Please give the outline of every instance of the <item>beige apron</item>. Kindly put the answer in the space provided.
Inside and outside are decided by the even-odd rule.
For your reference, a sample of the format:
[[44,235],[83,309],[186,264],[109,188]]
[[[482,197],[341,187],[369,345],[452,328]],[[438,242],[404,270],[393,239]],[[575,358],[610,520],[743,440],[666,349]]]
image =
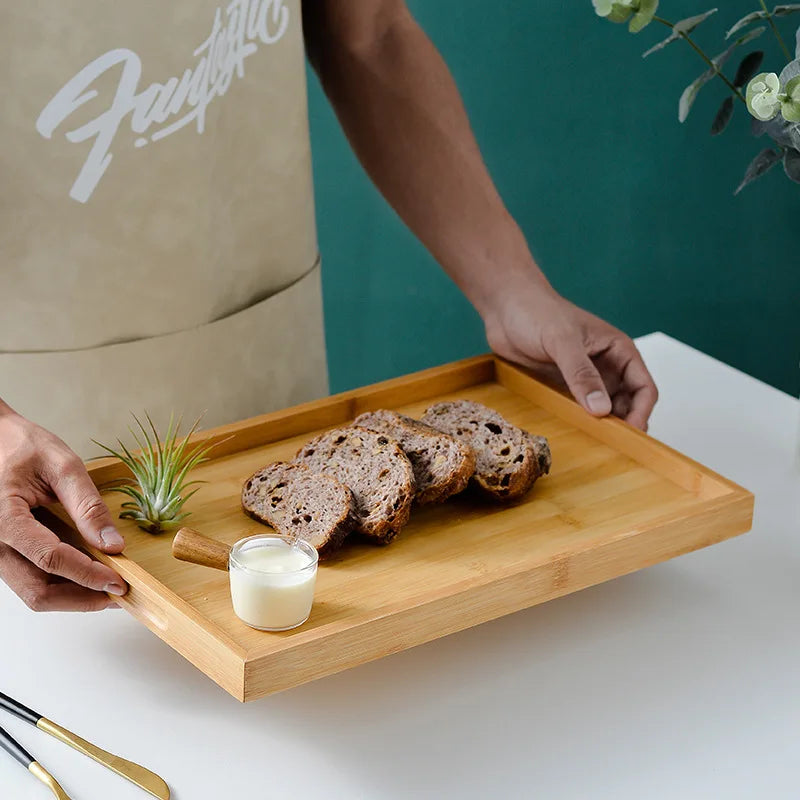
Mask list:
[[127,428],[129,410],[147,410],[163,424],[173,410],[190,417],[206,410],[204,427],[235,420],[324,394],[327,389],[319,267],[314,220],[300,0],[26,0],[0,9],[0,285],[0,396],[23,414],[59,434],[82,455],[97,453],[88,439],[112,440]]

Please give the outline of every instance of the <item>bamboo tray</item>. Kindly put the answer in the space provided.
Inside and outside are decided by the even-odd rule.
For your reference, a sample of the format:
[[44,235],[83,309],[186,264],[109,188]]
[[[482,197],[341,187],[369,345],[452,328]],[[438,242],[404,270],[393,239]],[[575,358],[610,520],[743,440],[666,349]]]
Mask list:
[[[245,516],[239,507],[242,482],[269,461],[291,458],[302,444],[321,430],[347,423],[361,412],[386,406],[419,416],[429,404],[447,398],[467,398],[489,405],[518,425],[550,439],[554,468],[520,504],[502,508],[465,494],[439,506],[414,509],[410,524],[386,549],[353,542],[320,568],[315,605],[308,623],[292,632],[266,633],[250,629],[232,613],[227,575],[172,559],[170,535],[152,537],[125,520],[119,523],[128,545],[123,556],[92,555],[115,568],[129,583],[130,591],[120,604],[142,623],[240,701],[250,701],[393,653],[625,574],[745,532],[752,524],[753,497],[749,492],[616,419],[593,419],[571,400],[500,359],[484,355],[202,433],[196,439],[225,440],[213,453],[213,460],[198,468],[195,476],[208,482],[189,503],[191,527],[229,543],[268,529]],[[90,475],[99,486],[124,474],[122,466],[111,459],[89,462]],[[114,513],[122,500],[110,493],[107,499]]]

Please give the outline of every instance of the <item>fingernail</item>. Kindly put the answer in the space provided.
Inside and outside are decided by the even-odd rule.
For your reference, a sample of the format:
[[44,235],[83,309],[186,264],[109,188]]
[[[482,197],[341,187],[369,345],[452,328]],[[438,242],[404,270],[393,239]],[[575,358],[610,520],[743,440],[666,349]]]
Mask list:
[[119,604],[115,603],[110,603],[106,606],[106,610],[121,610],[122,607]]
[[586,399],[587,405],[590,411],[595,414],[602,414],[607,413],[609,404],[608,400],[604,394],[604,393],[598,390],[590,393]]
[[111,526],[104,528],[100,531],[99,536],[105,547],[110,547],[117,548],[124,545],[125,543],[123,538],[115,528]]
[[106,585],[104,592],[118,596],[122,596],[126,593],[126,589],[123,585],[115,583],[110,583]]

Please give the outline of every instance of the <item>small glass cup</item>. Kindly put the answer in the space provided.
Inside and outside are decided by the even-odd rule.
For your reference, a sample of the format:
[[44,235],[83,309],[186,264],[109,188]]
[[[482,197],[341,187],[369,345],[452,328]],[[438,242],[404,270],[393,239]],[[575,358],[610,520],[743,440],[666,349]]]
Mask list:
[[232,603],[236,615],[250,627],[265,631],[286,631],[302,625],[309,617],[313,602],[318,563],[318,554],[314,547],[301,540],[294,543],[278,534],[265,534],[248,537],[236,543],[231,550],[229,560],[229,572]]

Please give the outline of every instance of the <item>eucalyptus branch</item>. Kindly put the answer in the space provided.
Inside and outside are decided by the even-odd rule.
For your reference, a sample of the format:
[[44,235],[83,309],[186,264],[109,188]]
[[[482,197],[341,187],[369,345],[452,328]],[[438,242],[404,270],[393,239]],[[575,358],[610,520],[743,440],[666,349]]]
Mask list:
[[772,13],[768,11],[765,0],[760,0],[760,3],[768,21],[776,37],[778,42],[784,53],[788,61],[792,61],[792,57],[775,23]]
[[[694,41],[689,34],[678,31],[678,35],[686,41],[705,62],[714,73],[727,85],[730,90],[741,102],[746,104],[746,99],[740,90],[733,84],[707,55]],[[654,16],[653,20],[675,31],[675,25],[660,17]]]

